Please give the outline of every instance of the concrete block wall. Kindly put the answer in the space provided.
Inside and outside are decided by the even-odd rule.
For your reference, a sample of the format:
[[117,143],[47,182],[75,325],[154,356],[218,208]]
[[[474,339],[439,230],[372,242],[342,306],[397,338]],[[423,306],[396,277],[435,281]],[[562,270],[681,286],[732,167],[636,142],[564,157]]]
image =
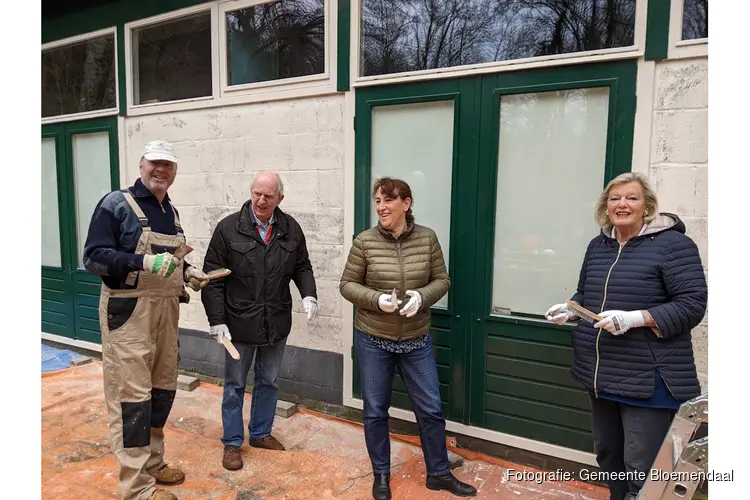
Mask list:
[[[249,197],[251,181],[255,173],[266,169],[279,171],[285,186],[285,198],[279,206],[298,220],[305,233],[318,288],[319,314],[313,322],[308,324],[296,286],[291,286],[294,303],[293,326],[288,345],[341,354],[342,348],[343,315],[338,283],[344,263],[344,95],[327,96],[125,118],[125,166],[128,184],[132,184],[138,176],[138,163],[144,144],[157,138],[174,143],[179,159],[179,171],[169,194],[179,211],[188,242],[195,250],[187,259],[195,265],[202,265],[206,249],[216,225],[223,217],[238,210]],[[181,307],[180,328],[207,332],[208,326],[199,294],[191,292],[192,302]]]
[[[649,176],[657,192],[662,211],[675,213],[681,217],[687,228],[687,234],[697,243],[706,274],[708,271],[708,57],[688,59],[668,60],[656,64]],[[702,385],[707,391],[708,369],[708,313],[703,321],[693,332],[694,355]]]

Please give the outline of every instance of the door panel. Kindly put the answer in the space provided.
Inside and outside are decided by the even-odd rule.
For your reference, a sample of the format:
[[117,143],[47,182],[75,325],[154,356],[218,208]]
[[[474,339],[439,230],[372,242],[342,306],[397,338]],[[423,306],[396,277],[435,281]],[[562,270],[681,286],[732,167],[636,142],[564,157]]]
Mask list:
[[[630,170],[635,102],[636,61],[619,62],[543,69],[357,89],[355,126],[356,190],[355,234],[375,223],[370,192],[374,178],[387,173],[410,182],[415,193],[414,208],[416,220],[437,230],[446,251],[452,284],[443,309],[433,308],[432,334],[445,416],[450,420],[591,452],[589,394],[571,375],[572,350],[569,327],[557,327],[542,316],[550,305],[566,300],[574,293],[586,245],[599,232],[593,219],[594,203],[605,183],[618,174]],[[403,381],[395,377],[393,406],[410,409]],[[360,398],[358,364],[355,359],[353,393]],[[416,173],[425,173],[426,182]]]
[[[42,126],[43,178],[43,250],[42,273],[42,331],[97,343],[101,341],[98,316],[98,305],[101,282],[99,277],[90,274],[82,267],[82,256],[89,225],[96,204],[107,193],[119,187],[119,180],[116,117]],[[59,260],[54,262],[55,223],[59,229]],[[50,165],[54,157],[55,163],[54,177]],[[49,264],[59,264],[55,268]]]

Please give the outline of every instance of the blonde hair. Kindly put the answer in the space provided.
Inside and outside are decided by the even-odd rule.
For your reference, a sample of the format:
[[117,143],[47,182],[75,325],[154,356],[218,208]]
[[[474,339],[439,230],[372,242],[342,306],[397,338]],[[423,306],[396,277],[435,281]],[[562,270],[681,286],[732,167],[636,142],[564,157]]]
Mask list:
[[596,221],[601,228],[607,232],[611,230],[612,226],[611,222],[607,213],[607,204],[610,191],[615,186],[626,184],[632,182],[637,182],[641,185],[644,196],[644,222],[652,222],[658,215],[658,200],[646,177],[642,173],[630,172],[620,175],[611,180],[604,189],[596,203],[595,212]]

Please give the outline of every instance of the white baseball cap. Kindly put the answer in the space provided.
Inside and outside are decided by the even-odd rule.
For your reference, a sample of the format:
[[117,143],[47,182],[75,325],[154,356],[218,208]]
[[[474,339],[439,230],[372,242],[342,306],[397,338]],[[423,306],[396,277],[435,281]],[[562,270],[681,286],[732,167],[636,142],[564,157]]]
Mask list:
[[176,164],[178,160],[172,145],[166,141],[156,140],[148,143],[144,148],[142,155],[144,158],[150,161],[163,160],[172,162]]

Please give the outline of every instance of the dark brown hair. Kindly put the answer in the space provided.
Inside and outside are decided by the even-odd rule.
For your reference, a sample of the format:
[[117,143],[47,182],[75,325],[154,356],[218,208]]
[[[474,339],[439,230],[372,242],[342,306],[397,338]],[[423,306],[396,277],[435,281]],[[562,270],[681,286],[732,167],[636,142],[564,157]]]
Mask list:
[[[407,198],[411,199],[412,206],[414,202],[409,184],[402,180],[389,177],[383,177],[376,180],[373,187],[372,196],[374,198],[379,190],[386,196],[393,198],[399,198],[404,201]],[[412,208],[410,207],[406,213],[407,222],[412,222],[413,220]]]

